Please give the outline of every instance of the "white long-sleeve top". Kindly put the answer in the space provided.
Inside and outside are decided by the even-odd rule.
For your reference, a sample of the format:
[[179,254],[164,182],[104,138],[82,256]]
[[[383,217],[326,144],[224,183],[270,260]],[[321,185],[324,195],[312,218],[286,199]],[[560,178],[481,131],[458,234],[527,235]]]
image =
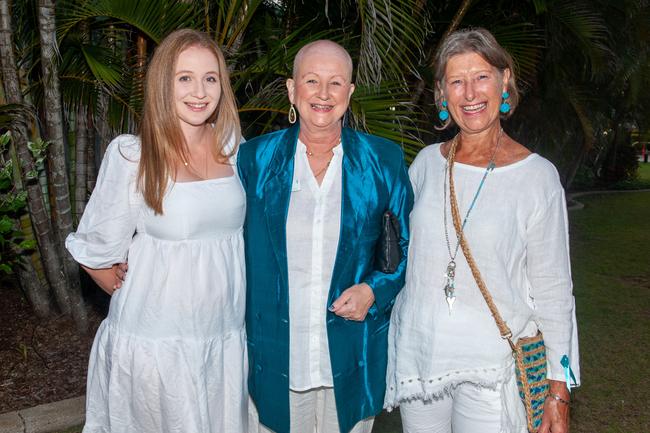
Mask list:
[[[443,212],[447,212],[447,228],[452,251],[457,243],[447,196],[447,207],[443,206],[445,160],[440,151],[440,143],[422,150],[408,170],[415,194],[415,203],[410,218],[411,237],[405,286],[396,299],[390,326],[386,406],[393,407],[405,399],[440,397],[452,387],[464,382],[491,387],[499,383],[512,383],[514,373],[510,346],[503,340],[473,277],[461,249],[456,258],[455,302],[450,315],[444,294],[445,272],[450,259],[445,240]],[[532,154],[521,161],[494,169],[487,177],[464,231],[473,256],[484,280],[503,318],[513,332],[513,338],[535,335],[537,326],[543,333],[546,345],[549,379],[565,381],[565,372],[559,361],[566,353],[576,378],[580,381],[578,346],[569,258],[567,216],[564,192],[554,165],[537,154]],[[486,168],[454,163],[454,182],[461,215],[463,220]]]
[[320,187],[312,173],[307,157],[305,144],[298,140],[296,149],[293,180],[286,229],[289,294],[290,344],[290,388],[298,392],[324,386],[333,386],[326,325],[327,299],[331,283],[333,268],[339,242],[342,188],[342,167],[343,147],[339,144],[333,150],[333,156]]

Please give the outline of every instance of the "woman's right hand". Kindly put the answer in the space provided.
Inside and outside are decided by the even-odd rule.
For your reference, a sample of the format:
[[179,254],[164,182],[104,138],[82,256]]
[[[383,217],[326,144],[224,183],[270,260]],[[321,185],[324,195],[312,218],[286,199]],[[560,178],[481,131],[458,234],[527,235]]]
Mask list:
[[110,267],[112,268],[93,269],[82,265],[82,267],[91,277],[98,286],[108,294],[112,295],[115,291],[121,287],[126,275],[128,268],[128,263],[118,263]]

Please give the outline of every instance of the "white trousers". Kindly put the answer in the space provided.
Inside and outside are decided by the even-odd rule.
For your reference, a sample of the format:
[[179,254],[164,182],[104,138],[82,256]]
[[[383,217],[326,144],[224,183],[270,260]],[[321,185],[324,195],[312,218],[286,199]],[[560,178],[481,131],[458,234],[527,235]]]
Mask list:
[[[290,433],[340,433],[335,403],[334,390],[330,387],[323,387],[299,392],[290,390]],[[269,429],[261,424],[253,401],[249,398],[249,433],[274,433]],[[371,433],[374,420],[373,416],[357,423],[350,433]]]
[[400,412],[404,433],[455,433],[501,433],[501,422],[502,406],[500,392],[500,386],[495,390],[479,387],[473,384],[467,383],[454,388],[449,395],[437,400],[424,401],[420,399],[400,403]]

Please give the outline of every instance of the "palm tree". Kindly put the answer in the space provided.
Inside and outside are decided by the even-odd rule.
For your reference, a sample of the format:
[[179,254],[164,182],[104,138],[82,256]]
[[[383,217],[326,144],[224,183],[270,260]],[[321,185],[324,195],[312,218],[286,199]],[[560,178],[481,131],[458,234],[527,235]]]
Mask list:
[[[35,243],[31,234],[31,224],[28,213],[24,213],[24,209],[27,205],[14,144],[11,141],[11,135],[9,131],[0,136],[0,254],[1,258],[0,271],[7,273],[16,273],[19,281],[35,312],[40,317],[47,317],[52,312],[49,300],[49,289],[40,279],[33,263],[29,258],[28,251],[33,250]],[[21,123],[22,119],[29,118],[31,114],[28,107],[12,104],[0,105],[0,129],[15,129],[16,123]]]
[[[597,103],[605,90],[611,101],[616,101],[616,113],[634,112],[633,121],[640,124],[644,94],[637,92],[635,101],[615,97],[616,93],[643,87],[647,57],[633,55],[637,52],[647,53],[647,0],[602,1],[537,0],[438,1],[433,0],[58,0],[56,41],[50,23],[41,34],[41,47],[59,47],[60,62],[50,62],[52,51],[42,50],[29,30],[37,23],[37,9],[51,13],[53,0],[39,0],[40,9],[32,7],[34,2],[16,2],[23,9],[17,26],[27,86],[22,86],[28,98],[37,106],[48,107],[38,113],[71,129],[69,149],[63,135],[47,126],[47,137],[62,141],[64,151],[76,156],[74,167],[58,171],[74,182],[75,214],[81,214],[87,194],[93,187],[96,157],[115,133],[136,130],[142,104],[142,72],[149,56],[162,37],[181,26],[207,31],[224,49],[231,69],[231,80],[240,104],[240,113],[246,137],[286,126],[285,114],[289,110],[284,81],[291,75],[291,61],[302,45],[321,37],[337,40],[351,52],[356,66],[355,79],[357,89],[352,99],[347,121],[354,126],[400,142],[409,158],[413,157],[427,140],[441,136],[433,127],[436,112],[432,101],[431,61],[442,38],[457,27],[486,26],[515,57],[524,99],[507,129],[521,141],[556,161],[568,185],[584,160],[594,160],[593,151],[602,141],[598,126],[614,117]],[[614,33],[611,29],[622,25],[616,10],[635,10],[636,34],[630,28]],[[42,224],[36,232],[41,237],[49,217],[44,201],[42,212],[35,207],[31,216]],[[59,169],[64,167],[60,143],[51,148],[53,155],[49,162]],[[65,193],[54,179],[46,186],[63,205]],[[48,97],[49,85],[57,76],[60,83],[60,98]],[[54,228],[64,236],[69,229],[66,220]],[[66,206],[52,208],[56,219]],[[63,100],[59,108],[44,101]],[[29,202],[39,197],[34,187]],[[16,59],[5,63],[15,70]],[[625,48],[634,35],[638,41]]]
[[[33,157],[28,147],[29,139],[26,126],[29,122],[24,118],[13,126],[13,140],[20,165],[23,187],[27,191],[29,211],[48,281],[53,290],[59,307],[63,313],[69,314],[71,310],[69,296],[58,246],[51,225],[41,188],[35,178],[36,169]],[[0,0],[0,63],[2,67],[2,82],[7,102],[15,104],[23,104],[23,99],[14,51],[11,17],[8,0]],[[33,277],[32,273],[27,277]]]
[[46,120],[46,136],[49,142],[48,151],[48,170],[50,191],[54,205],[52,211],[52,218],[56,227],[56,233],[58,245],[63,262],[71,308],[71,312],[79,329],[83,331],[87,330],[87,314],[81,294],[78,265],[64,247],[65,237],[73,231],[72,209],[70,197],[70,192],[65,154],[63,113],[61,103],[61,97],[58,68],[58,46],[56,38],[55,5],[53,0],[39,0],[38,10],[39,14],[39,29],[41,53],[42,81],[44,93],[43,107]]

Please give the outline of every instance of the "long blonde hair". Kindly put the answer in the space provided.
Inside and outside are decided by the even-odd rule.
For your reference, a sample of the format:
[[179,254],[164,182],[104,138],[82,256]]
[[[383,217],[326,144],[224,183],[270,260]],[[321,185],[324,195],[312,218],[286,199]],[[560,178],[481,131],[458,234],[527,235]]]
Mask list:
[[[142,192],[146,204],[158,214],[163,214],[163,200],[170,178],[175,179],[177,162],[188,160],[189,150],[180,126],[174,100],[174,82],[176,63],[181,52],[190,47],[199,47],[209,49],[218,60],[221,95],[216,108],[207,122],[213,124],[214,141],[213,156],[222,163],[235,153],[240,140],[241,133],[236,101],[230,83],[229,75],[223,54],[215,41],[205,34],[191,29],[181,29],[169,34],[155,50],[147,71],[143,112],[139,130],[141,145],[141,154],[138,172],[138,187]],[[234,138],[234,144],[228,152],[225,148],[226,144]]]

